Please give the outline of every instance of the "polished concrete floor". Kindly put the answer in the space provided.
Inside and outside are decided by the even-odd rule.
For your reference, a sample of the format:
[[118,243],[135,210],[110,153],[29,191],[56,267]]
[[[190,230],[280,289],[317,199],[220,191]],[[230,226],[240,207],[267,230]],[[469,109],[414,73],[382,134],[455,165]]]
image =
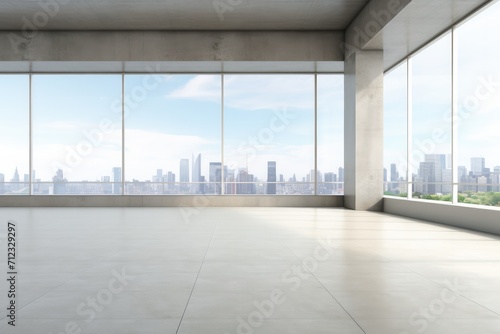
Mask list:
[[260,333],[290,333],[391,334],[430,333],[477,334],[500,333],[500,238],[492,236],[379,213],[356,212],[340,209],[262,208],[130,208],[124,209],[56,208],[17,209],[0,209],[0,268],[7,277],[7,221],[16,221],[17,237],[16,327],[8,326],[6,317],[9,285],[5,278],[0,285],[1,307],[0,333],[142,333],[201,333],[205,334]]

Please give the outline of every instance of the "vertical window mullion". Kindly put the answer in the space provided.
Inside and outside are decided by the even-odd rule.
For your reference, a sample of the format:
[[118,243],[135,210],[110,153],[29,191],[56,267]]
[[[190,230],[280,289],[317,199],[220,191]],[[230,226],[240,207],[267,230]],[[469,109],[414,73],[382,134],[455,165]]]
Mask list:
[[225,182],[224,163],[224,75],[225,74],[221,73],[221,195],[225,195]]
[[33,143],[32,136],[33,138],[32,119],[32,75],[30,72],[29,77],[29,86],[28,90],[29,96],[29,108],[28,115],[29,121],[28,119],[29,125],[29,195],[33,195]]
[[122,131],[122,161],[121,165],[122,169],[121,176],[121,195],[125,195],[125,95],[125,74],[126,73],[122,72],[122,115],[121,113],[122,119],[121,129]]
[[318,87],[317,73],[315,73],[314,76],[314,169],[315,173],[314,178],[314,195],[318,195],[318,159],[318,125],[317,121],[318,117],[318,94],[317,85]]
[[413,192],[413,181],[412,177],[413,173],[412,148],[413,143],[412,136],[413,130],[412,132],[413,123],[412,125],[413,115],[413,109],[412,78],[413,80],[412,71],[412,57],[408,57],[407,62],[407,199],[411,199]]
[[452,36],[451,41],[452,45],[451,49],[452,65],[452,78],[451,76],[452,84],[452,108],[451,129],[452,137],[451,141],[452,149],[451,157],[452,179],[452,203],[454,204],[458,203],[458,146],[457,148],[458,140],[458,127],[455,126],[458,120],[458,69],[457,56],[458,58],[457,49],[457,39],[455,31],[455,27],[453,27],[451,32]]

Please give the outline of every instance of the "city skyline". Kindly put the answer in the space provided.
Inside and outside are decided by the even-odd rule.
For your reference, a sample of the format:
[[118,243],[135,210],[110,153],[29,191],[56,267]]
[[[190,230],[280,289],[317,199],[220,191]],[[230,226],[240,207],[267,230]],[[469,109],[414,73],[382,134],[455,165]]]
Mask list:
[[[452,189],[452,181],[451,154],[425,154],[425,161],[419,163],[419,169],[412,174],[413,193],[420,193],[426,195],[432,195],[437,194],[446,195],[451,193]],[[485,157],[471,157],[468,166],[457,166],[458,192],[500,192],[500,165],[487,165]],[[384,180],[385,182],[384,191],[396,194],[403,194],[407,193],[407,186],[406,175],[401,175],[395,162],[390,165],[390,172],[384,168]]]
[[[309,174],[300,177],[295,174],[291,176],[278,173],[277,161],[267,161],[268,170],[266,179],[255,177],[248,168],[242,168],[231,170],[224,166],[224,172],[225,194],[257,194],[256,184],[265,184],[265,194],[283,194],[287,191],[294,191],[313,194],[315,177],[318,181],[318,194],[341,194],[343,190],[343,167],[338,167],[338,174],[330,171],[325,173],[318,171],[311,170]],[[192,156],[191,170],[189,170],[189,159],[180,159],[178,173],[161,169],[156,169],[156,174],[152,175],[149,180],[141,181],[135,179],[123,180],[126,186],[131,184],[143,186],[149,184],[167,184],[167,189],[161,193],[200,194],[221,194],[222,166],[221,162],[208,162],[210,173],[208,177],[199,173],[202,162],[202,154]],[[97,180],[72,181],[66,178],[62,169],[57,170],[51,181],[43,181],[35,177],[35,169],[32,174],[33,194],[65,194],[67,188],[74,187],[72,192],[84,193],[84,191],[78,191],[78,187],[84,189],[89,186],[102,184],[101,193],[106,194],[121,194],[122,179],[122,167],[113,167],[110,175],[103,175]],[[29,175],[25,174],[21,181],[17,168],[9,182],[5,178],[5,174],[0,173],[0,194],[15,193],[25,194],[29,192]],[[293,185],[304,184],[307,188],[282,190],[284,184]],[[182,182],[176,176],[183,174],[186,181]],[[229,184],[235,184],[234,190]],[[253,183],[254,185],[245,185],[245,183]],[[125,189],[126,193],[131,189]],[[282,185],[281,189],[278,185]]]

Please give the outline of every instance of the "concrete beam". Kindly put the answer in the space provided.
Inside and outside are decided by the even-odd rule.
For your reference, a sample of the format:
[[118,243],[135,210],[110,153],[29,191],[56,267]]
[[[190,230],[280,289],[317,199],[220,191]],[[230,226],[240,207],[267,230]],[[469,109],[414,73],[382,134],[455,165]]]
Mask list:
[[2,31],[0,35],[0,61],[343,61],[344,57],[341,47],[344,33],[337,31],[289,32],[259,32],[255,31],[241,32],[218,32],[214,31],[198,32],[183,31],[179,32],[162,31],[78,32],[38,31],[28,39],[25,32],[12,32]]
[[345,31],[345,44],[344,46],[346,59],[354,52],[358,50],[363,50],[370,40],[382,32],[385,26],[395,18],[412,0],[373,0],[368,2],[368,3],[351,23]]
[[345,60],[345,101],[344,130],[345,136],[344,141],[345,153],[345,207],[350,209],[366,211],[381,211],[383,195],[383,51],[358,51]]

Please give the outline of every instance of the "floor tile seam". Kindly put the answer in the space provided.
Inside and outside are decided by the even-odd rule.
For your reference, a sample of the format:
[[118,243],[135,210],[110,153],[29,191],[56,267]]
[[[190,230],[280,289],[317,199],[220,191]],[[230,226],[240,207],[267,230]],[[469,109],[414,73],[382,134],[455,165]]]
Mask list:
[[[308,267],[304,265],[304,269],[305,267],[309,273],[322,285],[325,290],[331,297],[344,311],[349,317],[359,328],[362,332],[366,334],[366,332],[363,328],[356,320],[347,310],[332,294],[314,274]],[[301,264],[303,264],[303,261],[289,248],[290,251],[294,254]]]
[[178,325],[175,333],[178,334],[182,324],[184,318],[188,307],[192,297],[194,291],[201,272],[207,256],[214,237],[217,231],[218,223],[214,226],[214,229],[210,239],[210,241],[207,246],[204,256],[192,288],[188,298]]

